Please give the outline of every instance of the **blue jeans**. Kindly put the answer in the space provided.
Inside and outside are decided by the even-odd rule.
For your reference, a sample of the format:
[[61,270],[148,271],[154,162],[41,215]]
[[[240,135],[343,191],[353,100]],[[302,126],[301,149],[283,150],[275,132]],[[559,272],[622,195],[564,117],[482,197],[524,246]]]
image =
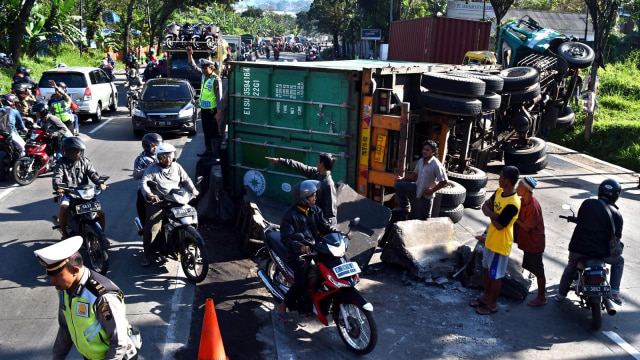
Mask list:
[[[396,197],[400,207],[407,208],[409,207],[409,194],[415,194],[417,190],[416,183],[407,181],[397,181],[395,184]],[[425,220],[431,217],[431,213],[433,202],[433,198],[428,198],[421,196],[420,198],[416,198],[415,205],[415,209],[413,209],[415,219],[420,220]]]
[[[561,278],[558,290],[558,294],[564,298],[567,294],[570,286],[576,272],[577,265],[579,261],[586,261],[589,257],[579,253],[573,252],[569,252],[569,260]],[[604,262],[611,265],[611,273],[610,277],[611,293],[614,294],[619,294],[624,265],[624,259],[621,255],[616,257],[611,257],[601,258]]]

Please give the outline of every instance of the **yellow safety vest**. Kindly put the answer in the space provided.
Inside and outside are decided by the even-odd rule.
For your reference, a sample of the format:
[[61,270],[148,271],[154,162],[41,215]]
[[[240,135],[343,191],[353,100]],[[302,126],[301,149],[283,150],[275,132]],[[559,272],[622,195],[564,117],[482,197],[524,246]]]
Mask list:
[[206,79],[204,74],[202,77],[200,93],[200,107],[203,109],[212,109],[217,107],[216,96],[216,89],[218,85],[217,78],[214,74],[210,77]]
[[64,122],[70,121],[73,117],[70,107],[70,103],[65,102],[64,98],[56,99],[55,97],[50,99],[50,104],[53,110],[53,115],[59,118]]

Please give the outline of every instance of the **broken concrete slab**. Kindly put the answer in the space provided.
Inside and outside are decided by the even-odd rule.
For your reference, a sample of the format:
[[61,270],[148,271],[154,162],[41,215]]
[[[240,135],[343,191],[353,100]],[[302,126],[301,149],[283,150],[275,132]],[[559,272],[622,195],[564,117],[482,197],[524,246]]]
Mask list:
[[383,250],[381,257],[382,261],[393,263],[408,269],[414,276],[422,278],[438,278],[449,275],[455,271],[457,260],[456,251],[460,245],[456,240],[452,222],[449,218],[444,217],[440,218],[434,218],[424,221],[417,220],[401,221],[395,223],[388,237],[390,240]]

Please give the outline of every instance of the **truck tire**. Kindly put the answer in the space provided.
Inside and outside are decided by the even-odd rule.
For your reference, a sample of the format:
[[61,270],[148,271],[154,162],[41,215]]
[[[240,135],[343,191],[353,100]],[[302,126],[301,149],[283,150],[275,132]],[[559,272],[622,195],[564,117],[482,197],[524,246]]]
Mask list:
[[441,197],[440,207],[454,207],[459,205],[463,203],[465,199],[466,195],[466,189],[461,185],[454,181],[449,180],[446,186],[436,192],[436,195]]
[[501,97],[499,94],[491,93],[485,93],[485,95],[479,96],[478,99],[482,104],[482,109],[485,110],[495,110],[500,108],[501,102]]
[[581,69],[589,67],[593,62],[595,57],[595,53],[593,49],[587,45],[579,42],[567,41],[569,42],[562,43],[558,48],[558,55],[565,59],[568,63],[570,69]]
[[422,86],[434,92],[465,97],[475,97],[484,95],[485,91],[485,83],[478,79],[453,76],[442,73],[423,73],[421,83]]
[[572,126],[575,120],[575,113],[571,107],[571,106],[567,105],[558,117],[556,123],[556,128],[564,128]]
[[502,91],[507,92],[515,90],[520,90],[528,88],[538,83],[539,81],[539,74],[537,70],[533,68],[527,67],[515,67],[502,70],[498,76],[502,78],[504,82]]
[[453,207],[441,207],[440,209],[439,216],[442,217],[448,217],[453,221],[451,222],[455,223],[459,222],[462,218],[464,214],[464,207],[461,203],[457,206]]
[[469,166],[465,169],[464,173],[460,173],[451,171],[447,171],[447,176],[449,180],[452,180],[464,187],[468,193],[478,191],[486,187],[488,180],[488,175],[483,171],[479,169],[474,167]]
[[544,140],[535,137],[531,137],[529,143],[526,147],[513,147],[509,148],[504,151],[504,160],[506,165],[513,165],[517,167],[523,164],[533,164],[545,155],[546,155],[546,144]]
[[449,72],[446,74],[453,76],[479,79],[485,83],[485,93],[495,92],[499,92],[503,89],[504,81],[501,77],[495,75],[472,71],[466,71],[454,70]]
[[534,162],[516,164],[512,164],[519,169],[521,174],[534,174],[548,166],[547,154],[545,154],[540,158]]
[[484,202],[486,198],[486,188],[485,190],[484,188],[480,190],[475,192],[467,192],[464,203],[463,204],[464,208],[477,208],[481,207]]
[[474,116],[480,114],[482,110],[482,104],[479,99],[463,98],[445,95],[429,92],[423,92],[421,95],[421,101],[423,106],[429,110],[447,114],[465,116]]
[[517,90],[510,92],[510,103],[515,104],[519,104],[527,102],[532,101],[541,95],[541,90],[539,84],[535,84],[523,90]]

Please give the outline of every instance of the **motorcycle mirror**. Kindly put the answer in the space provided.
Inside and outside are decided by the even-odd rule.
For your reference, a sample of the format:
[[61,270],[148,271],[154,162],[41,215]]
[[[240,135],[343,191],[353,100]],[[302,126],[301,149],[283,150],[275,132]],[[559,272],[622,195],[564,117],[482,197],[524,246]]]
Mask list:
[[571,206],[567,203],[565,203],[562,205],[562,209],[567,210],[571,210]]
[[203,181],[204,177],[202,176],[198,176],[196,179],[196,184],[194,185],[198,185]]
[[110,177],[108,176],[100,176],[98,181],[100,182],[98,183],[103,183],[107,181]]
[[357,217],[351,220],[349,225],[352,226],[358,226],[360,221],[360,219],[361,218]]

